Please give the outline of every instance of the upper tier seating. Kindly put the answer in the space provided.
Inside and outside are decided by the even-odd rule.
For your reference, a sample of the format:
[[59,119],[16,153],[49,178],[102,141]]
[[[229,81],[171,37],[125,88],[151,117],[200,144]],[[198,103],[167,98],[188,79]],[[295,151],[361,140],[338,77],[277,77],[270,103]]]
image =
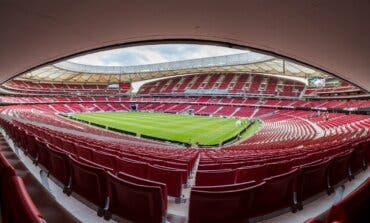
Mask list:
[[261,95],[280,96],[299,97],[304,88],[304,84],[299,82],[285,79],[279,79],[275,77],[249,74],[245,73],[237,74],[230,73],[232,74],[201,74],[170,78],[155,81],[144,84],[139,90],[138,94],[174,94],[203,92],[216,93],[226,92],[236,94],[248,94]]
[[128,91],[128,89],[116,88],[109,88],[107,84],[67,84],[45,83],[40,83],[28,81],[20,80],[11,80],[2,85],[3,87],[9,90],[21,93],[41,93],[45,94],[50,93],[54,93],[52,94],[59,93],[78,92],[82,93],[84,92],[103,93],[124,93]]
[[324,87],[319,88],[315,87],[308,87],[305,91],[305,95],[308,96],[314,96],[323,94],[328,95],[332,95],[344,93],[349,92],[356,92],[360,93],[361,92],[359,88],[355,86],[350,84],[347,82],[342,81],[337,85],[333,86],[329,85],[327,85]]
[[[200,105],[211,106],[219,106],[216,110],[212,109],[215,115],[229,115],[233,116],[234,112],[239,113],[243,113],[240,109],[247,108],[244,106],[256,106],[266,108],[273,108],[298,107],[322,109],[327,108],[336,108],[340,109],[351,108],[361,108],[370,107],[370,99],[346,100],[323,100],[311,101],[299,100],[253,99],[218,97],[161,97],[137,97],[133,98],[125,97],[119,97],[115,98],[109,97],[77,97],[73,99],[69,97],[30,97],[0,96],[0,101],[4,103],[17,104],[38,104],[46,110],[52,110],[56,112],[73,112],[80,111],[84,108],[85,111],[109,111],[128,110],[133,103],[138,104],[140,110],[152,110],[156,108],[152,106],[160,106],[159,103],[165,104],[159,110],[167,112],[181,112],[190,109],[190,104],[196,103]],[[77,106],[72,104],[78,103]],[[222,106],[219,111],[217,109]]]

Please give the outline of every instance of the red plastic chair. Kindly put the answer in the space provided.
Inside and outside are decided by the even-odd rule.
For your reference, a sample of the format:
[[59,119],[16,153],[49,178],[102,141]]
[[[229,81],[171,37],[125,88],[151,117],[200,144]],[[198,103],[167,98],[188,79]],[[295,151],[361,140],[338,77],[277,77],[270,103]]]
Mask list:
[[69,155],[71,170],[71,180],[68,185],[65,191],[68,196],[71,192],[75,192],[86,199],[99,207],[98,214],[99,216],[103,216],[106,210],[107,204],[108,193],[107,182],[107,175],[104,169],[81,162],[74,158]]
[[129,182],[119,178],[111,173],[108,173],[108,182],[110,202],[109,203],[109,211],[105,216],[106,220],[110,218],[110,213],[116,214],[123,218],[133,222],[142,223],[160,223],[166,214],[162,198],[160,186],[155,186],[141,185]]
[[200,191],[192,189],[190,194],[189,215],[189,223],[203,223],[207,222],[218,223],[222,223],[226,222],[231,223],[241,223],[248,222],[252,209],[251,205],[255,191],[263,187],[265,183],[263,182],[259,184],[254,186],[236,190],[220,191]]
[[235,181],[235,170],[229,169],[222,169],[220,170],[208,170],[198,171],[196,175],[196,186],[211,186],[224,185],[233,184]]

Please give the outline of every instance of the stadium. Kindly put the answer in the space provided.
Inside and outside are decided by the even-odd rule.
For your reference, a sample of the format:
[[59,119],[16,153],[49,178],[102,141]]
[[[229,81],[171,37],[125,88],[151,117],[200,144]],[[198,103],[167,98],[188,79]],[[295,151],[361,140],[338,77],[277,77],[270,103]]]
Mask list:
[[[135,4],[106,2],[95,6],[77,1],[74,9],[58,14],[63,5],[51,2],[36,1],[34,6],[28,4],[29,11],[21,9],[20,5],[13,2],[1,3],[7,11],[0,8],[9,18],[21,17],[26,19],[9,19],[5,29],[9,31],[1,37],[9,43],[0,54],[0,134],[0,222],[80,222],[203,223],[287,222],[324,223],[369,222],[370,194],[370,91],[369,67],[368,32],[359,32],[356,28],[361,16],[368,17],[369,3],[338,3],[338,20],[344,10],[350,17],[343,26],[325,17],[320,23],[298,16],[296,21],[301,32],[305,32],[302,25],[312,23],[321,30],[311,36],[315,41],[298,41],[299,35],[287,35],[289,41],[279,44],[279,34],[256,29],[247,37],[239,37],[243,42],[226,35],[227,25],[216,28],[213,21],[208,24],[216,30],[196,23],[191,18],[202,20],[202,13],[193,14],[173,3],[159,4],[180,13],[162,15],[167,20],[156,23],[151,20],[151,9],[157,9],[157,5],[148,4],[139,9]],[[97,12],[116,21],[121,16],[120,9],[129,17],[142,15],[146,23],[138,19],[137,24],[116,33],[115,23],[103,23],[93,16]],[[239,6],[248,6],[261,27],[285,21],[279,5],[270,10],[277,20],[254,14],[259,3],[250,1]],[[327,16],[327,4],[306,4],[302,2],[291,3],[305,14],[318,10],[316,16]],[[359,39],[339,38],[337,45],[331,45],[334,34],[322,31],[329,27],[334,30],[352,29],[350,37]],[[218,13],[227,3],[205,7],[210,18],[227,18],[228,12]],[[186,14],[188,19],[181,30],[166,23]],[[235,20],[233,30],[242,30],[244,16],[239,18],[238,8],[232,9]],[[131,58],[121,56],[128,53],[139,62],[146,58],[149,62],[126,64]],[[155,27],[159,29],[151,32],[150,23]],[[20,35],[22,30],[33,35]],[[191,30],[186,29],[186,24],[191,24]],[[69,24],[71,18],[79,18]],[[288,22],[279,25],[285,28]],[[56,26],[45,26],[46,22]]]

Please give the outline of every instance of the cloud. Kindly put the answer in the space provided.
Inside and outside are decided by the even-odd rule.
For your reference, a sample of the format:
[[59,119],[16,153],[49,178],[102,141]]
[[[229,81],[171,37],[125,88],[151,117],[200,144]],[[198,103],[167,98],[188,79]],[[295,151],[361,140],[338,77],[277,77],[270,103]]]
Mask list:
[[158,45],[149,45],[130,47],[123,48],[99,52],[71,59],[72,62],[83,64],[103,66],[132,66],[137,65],[159,63],[184,60],[201,58],[225,55],[236,54],[246,52],[246,51],[224,47],[207,45],[189,44],[160,44]]

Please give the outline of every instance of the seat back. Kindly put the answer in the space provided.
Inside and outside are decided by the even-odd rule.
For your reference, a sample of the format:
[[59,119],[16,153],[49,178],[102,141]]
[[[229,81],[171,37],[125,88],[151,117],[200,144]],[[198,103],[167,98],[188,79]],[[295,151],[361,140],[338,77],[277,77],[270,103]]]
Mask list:
[[140,223],[160,223],[165,215],[164,209],[165,211],[164,205],[162,202],[161,188],[158,186],[154,186],[142,185],[129,182],[119,178],[111,173],[108,173],[108,182],[110,194],[110,202],[109,211],[120,216],[121,217],[130,221]]
[[34,160],[38,155],[38,149],[36,144],[36,140],[34,136],[30,134],[27,134],[26,137],[27,144],[24,148],[30,157]]
[[351,153],[352,152],[347,152],[340,154],[333,157],[333,161],[330,166],[330,170],[329,174],[330,184],[332,187],[336,185],[340,182],[348,178],[349,178],[349,168],[350,162],[349,164]]
[[196,186],[211,186],[224,185],[233,184],[235,181],[235,170],[229,169],[222,169],[220,170],[209,170],[197,171],[196,176]]
[[253,209],[253,216],[257,216],[262,215],[285,208],[289,207],[293,207],[295,205],[294,198],[294,193],[296,189],[296,177],[298,173],[298,169],[294,169],[286,173],[268,178],[265,179],[265,184],[254,194]]
[[107,153],[95,151],[93,153],[92,161],[102,166],[104,166],[111,169],[116,170],[116,156]]
[[48,149],[50,161],[50,167],[49,172],[50,174],[64,185],[68,185],[69,177],[71,176],[70,171],[69,159],[67,155],[64,152],[54,149],[49,145],[48,144]]
[[45,142],[38,138],[36,138],[36,143],[38,150],[38,163],[42,165],[45,169],[49,170],[51,165],[50,157],[48,149],[46,142]]
[[289,160],[287,158],[287,160],[276,162],[271,163],[267,164],[267,168],[266,166],[267,172],[267,176],[265,177],[270,177],[278,175],[285,173],[290,170],[291,166],[291,164]]
[[360,144],[357,144],[352,152],[350,159],[350,169],[352,174],[359,172],[359,171],[367,166],[366,153],[366,151],[364,147]]
[[66,141],[63,141],[63,149],[64,151],[68,151],[68,153],[76,155],[76,147],[74,143],[68,140],[64,140]]
[[180,170],[176,169],[166,168],[159,166],[154,165],[156,166],[150,166],[149,169],[149,174],[148,179],[166,184],[167,190],[168,195],[171,196],[176,197],[180,197],[181,195],[183,181],[182,178],[182,174],[187,171],[183,170]]
[[93,149],[91,149],[82,145],[78,145],[76,144],[75,146],[78,158],[79,157],[81,157],[88,160],[92,160],[93,158],[93,151],[94,153]]
[[302,202],[306,199],[325,191],[328,189],[328,176],[329,166],[332,160],[328,159],[325,159],[313,164],[303,165],[300,169],[297,179],[297,194],[298,202]]
[[75,155],[77,154],[76,147],[74,143],[68,140],[64,140],[66,141],[63,141],[63,147],[60,148],[64,150],[62,151],[66,151],[71,154]]
[[205,222],[220,223],[228,222],[229,223],[240,223],[247,222],[251,212],[252,208],[251,206],[253,198],[253,193],[264,185],[264,182],[254,186],[236,190],[220,191],[200,191],[192,189],[190,194],[189,215],[189,223],[201,223]]
[[236,172],[236,183],[246,182],[253,181],[253,180],[259,182],[263,181],[263,180],[266,176],[267,172],[266,165],[253,165],[255,166],[244,167],[238,168]]
[[107,177],[106,173],[104,169],[81,162],[74,158],[69,156],[70,161],[72,182],[70,189],[86,199],[87,200],[95,204],[99,207],[104,207],[105,201],[107,197],[108,192],[107,185]]
[[163,205],[166,210],[167,210],[167,189],[165,184],[163,183],[153,181],[137,177],[121,172],[119,172],[116,174],[119,178],[129,182],[141,185],[152,186],[159,186],[161,189],[162,200],[164,205]]
[[124,172],[131,175],[143,178],[147,178],[149,169],[148,164],[144,162],[136,161],[123,158],[116,158],[116,172]]
[[256,181],[251,181],[247,182],[239,183],[225,185],[213,186],[193,186],[192,189],[198,191],[222,191],[237,190],[249,187],[257,184]]

